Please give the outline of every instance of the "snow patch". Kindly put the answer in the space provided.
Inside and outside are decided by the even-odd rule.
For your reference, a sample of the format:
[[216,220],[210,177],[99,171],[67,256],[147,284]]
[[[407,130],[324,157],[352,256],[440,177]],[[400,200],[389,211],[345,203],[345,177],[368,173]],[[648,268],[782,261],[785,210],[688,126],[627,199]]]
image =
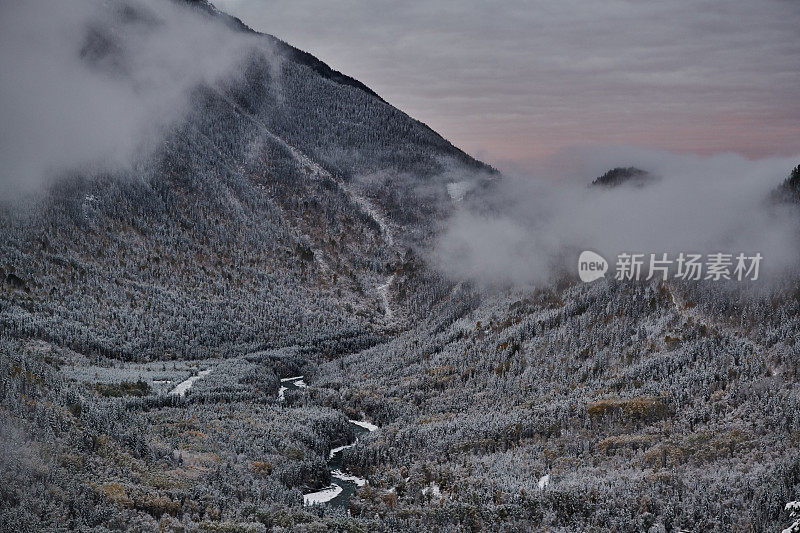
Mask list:
[[375,431],[379,429],[379,427],[375,425],[365,421],[359,421],[350,419],[349,422],[359,426],[371,432]]
[[393,237],[389,228],[388,224],[383,216],[379,211],[368,199],[357,194],[348,187],[343,187],[345,191],[362,209],[368,215],[377,223],[386,242],[389,246],[393,246]]
[[354,443],[337,447],[330,450],[329,455],[329,459],[333,458],[334,455],[346,449],[354,447],[357,443],[358,441],[357,439]]
[[422,489],[422,494],[426,495],[430,494],[434,498],[441,499],[441,491],[439,486],[436,482],[431,482],[430,485]]
[[355,483],[358,487],[362,487],[366,485],[366,479],[350,474],[345,473],[338,469],[331,472],[331,476],[342,481],[347,481]]
[[170,393],[172,395],[176,395],[182,398],[186,393],[192,386],[194,382],[210,373],[212,369],[201,370],[197,375],[190,377],[177,385]]
[[538,486],[540,490],[544,490],[550,483],[550,476],[551,475],[547,474],[540,478],[538,482]]
[[333,484],[324,489],[311,493],[303,495],[303,502],[305,506],[309,506],[329,502],[337,496],[343,491],[343,488],[337,485]]
[[309,177],[319,179],[325,177],[331,178],[331,174],[308,156],[297,148],[282,138],[271,131],[266,124],[258,119],[235,102],[227,97],[221,91],[214,91],[218,96],[242,113],[242,117],[248,119],[260,129],[268,136],[288,150],[299,164],[307,169]]
[[383,284],[377,287],[377,291],[381,297],[383,304],[386,318],[393,318],[393,313],[389,301],[389,296],[388,292],[391,284],[395,278],[394,274],[387,278],[387,281]]

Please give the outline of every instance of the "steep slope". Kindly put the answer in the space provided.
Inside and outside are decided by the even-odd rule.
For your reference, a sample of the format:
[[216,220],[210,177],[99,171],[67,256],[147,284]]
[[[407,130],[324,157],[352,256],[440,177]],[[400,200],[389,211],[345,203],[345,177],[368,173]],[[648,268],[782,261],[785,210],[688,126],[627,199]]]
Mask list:
[[[235,76],[193,86],[188,111],[152,143],[156,148],[124,169],[68,171],[42,195],[0,208],[0,412],[5,422],[0,429],[0,530],[73,530],[240,529],[257,531],[306,523],[317,528],[353,528],[354,520],[302,511],[303,493],[329,485],[328,450],[354,440],[345,414],[289,393],[279,400],[280,378],[301,373],[308,365],[382,343],[448,293],[448,285],[424,268],[412,248],[431,234],[450,206],[445,186],[454,173],[476,179],[494,171],[459,151],[426,126],[390,106],[363,85],[270,36],[262,36]],[[84,67],[113,79],[131,63],[125,32],[157,33],[162,24],[147,2],[102,2],[105,14],[89,26],[74,53]],[[202,1],[196,6],[211,20],[227,20],[235,32],[250,31]]]
[[[276,101],[262,98],[271,76],[257,69],[248,74],[248,79],[257,84],[250,86],[250,98],[245,98],[245,108],[258,114],[273,131],[314,158],[335,174],[345,179],[358,178],[355,183],[409,231],[409,226],[424,225],[428,230],[432,217],[437,217],[451,203],[445,186],[454,181],[483,183],[498,173],[495,169],[467,155],[425,124],[408,116],[390,105],[363,83],[333,69],[315,57],[288,44],[273,36],[256,32],[236,18],[218,11],[207,0],[176,0],[185,2],[240,31],[258,35],[272,45],[272,49],[284,60],[280,83],[282,91]],[[289,66],[307,67],[319,76],[311,77]],[[321,80],[329,81],[345,90],[331,91],[327,85],[316,85]],[[310,131],[306,125],[314,125]]]
[[331,68],[325,63],[312,55],[289,44],[272,35],[257,32],[245,24],[239,19],[216,9],[208,0],[172,0],[176,2],[182,2],[224,22],[234,29],[243,32],[259,35],[269,42],[281,56],[294,62],[308,67],[323,77],[344,85],[348,85],[359,89],[383,101],[383,99],[363,83],[353,78]]
[[[46,197],[22,209],[5,209],[2,213],[0,323],[12,337],[42,339],[86,353],[124,359],[182,358],[241,354],[265,348],[299,344],[328,354],[376,343],[386,330],[400,326],[405,313],[386,314],[386,290],[377,290],[401,264],[414,261],[402,247],[425,238],[448,208],[445,173],[471,175],[493,171],[460,151],[424,125],[385,103],[366,87],[272,37],[263,35],[263,44],[252,51],[240,76],[194,88],[190,113],[172,128],[154,155],[121,175],[77,174],[56,184]],[[126,50],[114,37],[128,25],[151,24],[158,31],[150,13],[137,14],[138,4],[121,4],[111,26],[87,28],[87,46],[78,53],[92,68],[113,70],[126,61]],[[205,3],[195,3],[213,19],[232,21]],[[393,241],[389,232],[394,224],[404,224],[404,232]],[[231,31],[251,31],[235,24]]]

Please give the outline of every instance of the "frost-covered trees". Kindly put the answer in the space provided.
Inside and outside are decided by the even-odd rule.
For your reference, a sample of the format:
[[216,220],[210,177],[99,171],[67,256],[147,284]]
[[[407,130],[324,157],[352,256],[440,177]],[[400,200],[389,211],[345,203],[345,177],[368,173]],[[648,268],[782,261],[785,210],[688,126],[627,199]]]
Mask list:
[[782,530],[782,533],[796,533],[800,532],[800,502],[792,501],[787,503],[785,507],[785,511],[789,513],[789,518],[794,520],[792,524]]

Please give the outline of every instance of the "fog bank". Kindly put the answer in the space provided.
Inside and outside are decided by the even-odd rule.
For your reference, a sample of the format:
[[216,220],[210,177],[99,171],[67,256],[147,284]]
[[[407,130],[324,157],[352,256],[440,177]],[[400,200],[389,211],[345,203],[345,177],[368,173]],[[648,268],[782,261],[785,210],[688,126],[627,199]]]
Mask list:
[[[775,205],[766,198],[788,175],[800,157],[751,160],[732,153],[705,157],[629,148],[572,150],[544,166],[537,176],[510,175],[498,181],[488,195],[461,203],[435,246],[434,260],[440,269],[456,279],[472,279],[484,284],[523,284],[549,281],[563,270],[576,275],[578,256],[583,249],[598,252],[610,262],[609,276],[613,276],[616,257],[620,252],[660,253],[762,253],[764,275],[774,275],[794,268],[798,259],[798,206]],[[645,186],[590,187],[591,181],[613,167],[631,165],[647,171],[655,178]]]
[[0,115],[0,167],[0,196],[7,199],[17,194],[37,191],[67,172],[113,171],[126,167],[158,145],[164,130],[182,117],[188,107],[191,90],[200,83],[212,83],[237,71],[253,43],[250,37],[234,31],[194,9],[171,2],[152,0],[105,1],[97,0],[72,0],[68,2],[29,0],[22,2],[3,2],[0,6]]

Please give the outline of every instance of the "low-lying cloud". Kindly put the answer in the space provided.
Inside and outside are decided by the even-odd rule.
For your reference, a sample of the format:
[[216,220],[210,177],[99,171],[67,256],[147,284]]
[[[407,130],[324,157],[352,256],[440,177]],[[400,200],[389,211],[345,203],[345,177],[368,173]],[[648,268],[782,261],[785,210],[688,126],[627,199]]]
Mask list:
[[104,1],[98,0],[74,0],[67,2],[28,0],[21,2],[3,2],[0,8],[0,119],[0,196],[7,199],[21,193],[36,191],[66,172],[124,169],[159,143],[164,129],[182,117],[188,107],[191,90],[200,83],[212,83],[237,71],[253,43],[250,38],[188,7],[171,2],[151,0]]
[[[549,173],[534,178],[511,176],[500,180],[489,196],[460,204],[437,243],[434,258],[441,269],[457,279],[469,279],[488,284],[524,284],[546,282],[562,272],[577,274],[577,259],[582,250],[598,251],[612,263],[621,252],[652,253],[762,253],[762,269],[767,275],[785,272],[796,267],[798,256],[798,205],[777,205],[767,200],[771,191],[783,181],[800,157],[751,160],[732,153],[707,157],[679,155],[660,151],[612,148],[572,152],[557,165],[549,165]],[[622,186],[613,188],[589,187],[590,181],[612,167],[632,165],[647,171],[657,178],[644,187]]]

